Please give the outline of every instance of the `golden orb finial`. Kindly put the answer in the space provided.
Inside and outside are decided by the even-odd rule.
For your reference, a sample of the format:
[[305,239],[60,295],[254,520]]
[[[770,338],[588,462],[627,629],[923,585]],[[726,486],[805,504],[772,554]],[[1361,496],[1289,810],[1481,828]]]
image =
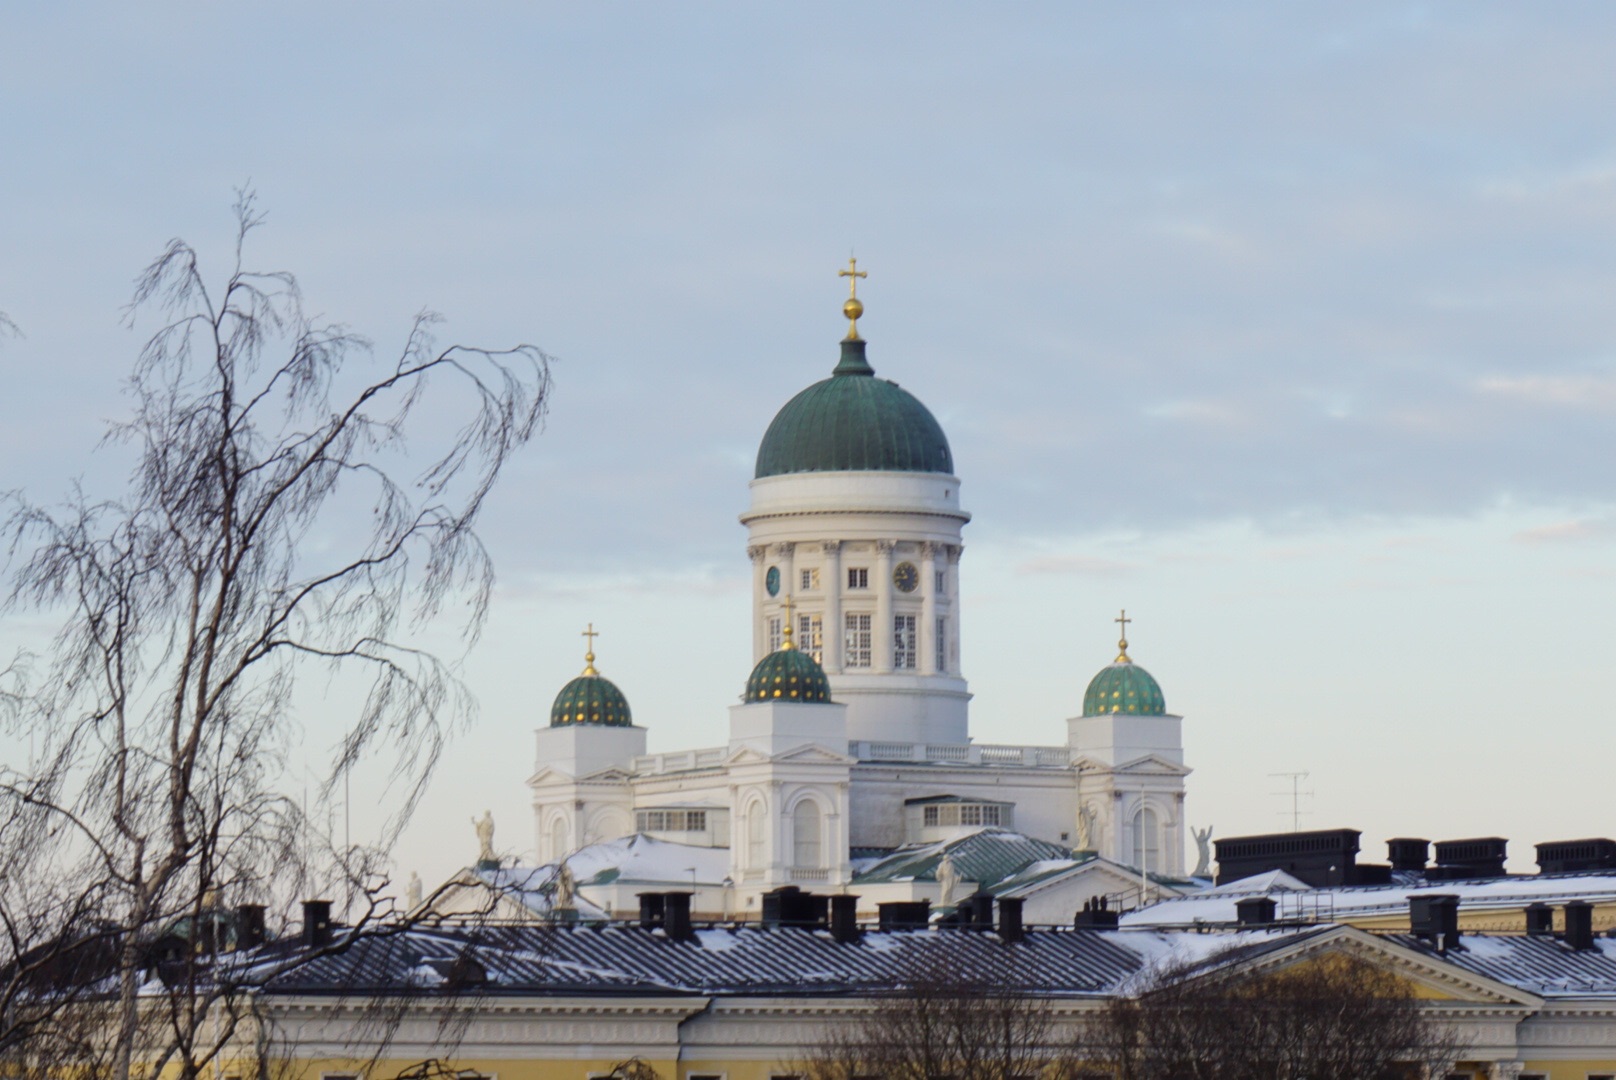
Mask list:
[[586,650],[586,666],[582,674],[586,676],[598,676],[598,671],[594,668],[595,655],[593,651],[593,639],[600,635],[594,629],[591,621],[582,635],[589,641]]
[[793,605],[791,596],[789,594],[781,601],[784,613],[781,651],[793,650],[794,648],[791,610]]
[[1125,609],[1122,609],[1118,619],[1113,620],[1121,625],[1121,632],[1118,644],[1119,648],[1119,655],[1114,662],[1121,663],[1132,663],[1131,659],[1127,654],[1128,642],[1126,636],[1126,627],[1132,620],[1127,617]]
[[869,277],[867,272],[858,270],[856,258],[850,255],[849,268],[839,271],[838,276],[850,278],[850,295],[843,307],[844,316],[849,319],[850,325],[846,341],[857,341],[861,339],[858,333],[857,322],[864,312],[864,308],[856,293],[858,279]]

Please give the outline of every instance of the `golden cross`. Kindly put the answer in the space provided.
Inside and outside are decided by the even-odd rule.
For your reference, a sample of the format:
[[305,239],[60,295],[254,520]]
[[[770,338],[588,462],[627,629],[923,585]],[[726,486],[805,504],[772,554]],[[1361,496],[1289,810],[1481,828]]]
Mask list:
[[850,278],[850,298],[856,299],[856,292],[857,280],[869,277],[867,272],[857,270],[857,263],[855,257],[850,256],[849,268],[838,272],[838,276]]
[[593,639],[599,635],[599,632],[593,631],[592,621],[587,627],[585,631],[580,634],[588,639],[587,651],[592,653],[593,647]]
[[1128,644],[1126,636],[1126,627],[1129,622],[1134,621],[1127,618],[1125,609],[1122,609],[1118,619],[1114,621],[1120,624],[1121,628],[1121,634],[1119,642],[1119,655],[1117,659],[1119,662],[1129,660],[1126,652]]
[[782,650],[794,648],[793,640],[792,611],[793,604],[791,595],[787,594],[782,601],[782,606],[784,613]]

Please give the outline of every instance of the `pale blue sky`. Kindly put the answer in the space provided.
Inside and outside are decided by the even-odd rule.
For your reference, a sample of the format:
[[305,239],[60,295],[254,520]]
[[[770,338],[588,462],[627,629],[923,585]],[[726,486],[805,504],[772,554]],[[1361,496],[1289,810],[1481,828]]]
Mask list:
[[1111,657],[1116,607],[1136,614],[1134,651],[1188,719],[1191,822],[1231,835],[1280,825],[1268,772],[1312,770],[1314,825],[1362,827],[1372,858],[1388,835],[1508,835],[1521,865],[1534,841],[1616,833],[1605,794],[1616,688],[1607,657],[1616,633],[1616,305],[1616,12],[1607,5],[968,5],[964,4],[206,5],[16,6],[0,33],[0,304],[28,335],[0,349],[2,486],[43,494],[96,467],[89,455],[140,338],[118,325],[134,273],[175,234],[223,260],[233,186],[251,180],[271,217],[255,248],[262,265],[297,271],[313,306],[392,348],[422,305],[447,314],[450,335],[487,344],[529,339],[560,357],[550,428],[508,475],[485,526],[504,576],[491,634],[467,669],[485,702],[482,723],[457,744],[401,859],[432,877],[470,857],[469,815],[491,805],[511,850],[531,848],[525,797],[533,727],[578,664],[581,623],[602,625],[602,668],[622,684],[657,748],[717,743],[748,666],[747,565],[738,524],[756,443],[776,407],[835,362],[841,265],[854,245],[865,268],[871,360],[930,404],[950,434],[969,510],[964,658],[981,739],[1057,742],[1090,674]]

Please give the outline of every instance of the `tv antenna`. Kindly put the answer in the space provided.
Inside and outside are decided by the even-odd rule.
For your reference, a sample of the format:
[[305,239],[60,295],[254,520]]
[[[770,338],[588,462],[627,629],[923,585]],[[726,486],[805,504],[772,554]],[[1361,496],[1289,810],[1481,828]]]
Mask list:
[[1282,817],[1287,815],[1291,818],[1292,832],[1300,832],[1300,817],[1311,812],[1301,810],[1301,798],[1310,798],[1315,794],[1311,788],[1305,789],[1301,786],[1311,775],[1306,771],[1269,773],[1269,777],[1285,779],[1290,782],[1290,790],[1270,793],[1277,797],[1290,796],[1291,810],[1278,812]]

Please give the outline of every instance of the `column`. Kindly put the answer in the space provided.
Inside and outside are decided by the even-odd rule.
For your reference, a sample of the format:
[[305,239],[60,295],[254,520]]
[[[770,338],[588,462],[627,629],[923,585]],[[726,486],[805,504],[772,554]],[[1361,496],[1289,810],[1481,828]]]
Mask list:
[[933,675],[939,673],[936,661],[937,647],[936,623],[937,617],[936,569],[939,544],[927,542],[922,545],[922,608],[918,639],[920,652],[918,669],[922,675]]
[[767,547],[760,545],[753,545],[746,548],[753,565],[753,608],[754,612],[752,632],[754,647],[753,664],[759,663],[765,654],[766,641],[764,629],[763,602],[766,596],[765,578]]
[[872,668],[877,673],[891,673],[893,669],[894,636],[892,590],[892,559],[895,543],[889,540],[878,540],[876,544],[877,559],[872,574],[871,586],[876,596],[876,610],[874,618]]
[[[795,591],[794,542],[782,542],[774,545],[773,549],[781,574],[780,595],[774,598],[777,604],[793,596]],[[782,622],[783,632],[786,616],[786,609],[782,606],[777,606],[775,610]],[[785,639],[782,633],[782,644]]]
[[824,591],[825,603],[823,619],[823,667],[827,673],[839,674],[842,670],[844,629],[842,623],[841,597],[845,584],[840,556],[842,543],[838,541],[827,541],[822,544],[825,560],[824,577],[821,582]]
[[950,657],[949,670],[957,674],[964,670],[961,628],[962,624],[962,613],[959,595],[959,570],[958,566],[963,549],[962,545],[947,545],[947,563],[946,584],[949,603],[949,619]]

